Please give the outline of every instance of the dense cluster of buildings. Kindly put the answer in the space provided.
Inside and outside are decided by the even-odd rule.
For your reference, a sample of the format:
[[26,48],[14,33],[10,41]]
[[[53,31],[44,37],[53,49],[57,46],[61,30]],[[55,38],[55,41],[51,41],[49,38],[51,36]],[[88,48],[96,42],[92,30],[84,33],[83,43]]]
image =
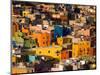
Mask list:
[[[88,69],[95,69],[96,67],[96,57],[95,59],[96,53],[96,8],[95,6],[83,5],[60,4],[48,3],[27,2],[17,1],[13,1],[12,4],[12,72],[13,74],[18,73],[30,73],[43,72],[62,71],[70,71],[76,69],[74,70]],[[90,61],[89,58],[87,63],[84,58],[84,60],[83,61],[82,57],[90,58],[94,59],[94,61]],[[69,64],[69,61],[73,62]],[[93,68],[91,66],[91,65],[95,67]]]

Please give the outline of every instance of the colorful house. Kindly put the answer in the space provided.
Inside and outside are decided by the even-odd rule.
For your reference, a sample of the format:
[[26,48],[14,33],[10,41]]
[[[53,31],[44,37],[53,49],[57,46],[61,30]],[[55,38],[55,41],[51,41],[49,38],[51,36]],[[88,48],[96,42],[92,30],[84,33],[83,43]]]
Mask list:
[[23,11],[22,15],[23,13],[23,16],[28,16],[29,13],[30,15],[30,12],[28,11]]
[[43,47],[50,46],[50,40],[51,42],[50,37],[51,37],[49,33],[32,33],[31,37],[32,35],[32,38],[37,39],[37,43],[39,47]]
[[89,46],[91,45],[89,41],[80,41],[80,42],[72,45],[72,57],[75,58],[81,56],[92,56],[93,54],[93,49]]
[[62,52],[61,50],[61,60],[65,59],[65,60],[69,58],[69,52],[67,50],[63,50]]
[[78,56],[79,49],[79,45],[77,44],[73,44],[72,47],[72,56],[73,58],[77,58],[79,55]]
[[33,51],[36,51],[36,55],[39,56],[45,56],[59,59],[60,61],[61,57],[61,53],[62,47],[58,46],[52,47],[53,46],[49,47],[44,47],[34,48]]
[[63,38],[62,37],[58,37],[57,40],[57,44],[61,46],[63,45]]

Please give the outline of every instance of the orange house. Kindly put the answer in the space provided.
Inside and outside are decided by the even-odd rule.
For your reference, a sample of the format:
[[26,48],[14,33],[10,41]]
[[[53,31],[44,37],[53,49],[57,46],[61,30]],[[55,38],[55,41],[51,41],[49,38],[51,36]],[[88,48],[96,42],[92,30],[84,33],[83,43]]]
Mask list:
[[22,31],[24,33],[25,33],[29,34],[29,30],[24,28],[23,26]]
[[50,44],[50,34],[46,33],[42,33],[41,35],[40,33],[41,38],[38,38],[38,42],[40,47],[43,47],[51,45]]
[[41,47],[49,46],[50,44],[50,34],[48,33],[32,33],[31,37],[32,35],[32,38],[37,39],[38,46]]
[[69,57],[69,52],[65,50],[61,52],[61,59],[68,59]]

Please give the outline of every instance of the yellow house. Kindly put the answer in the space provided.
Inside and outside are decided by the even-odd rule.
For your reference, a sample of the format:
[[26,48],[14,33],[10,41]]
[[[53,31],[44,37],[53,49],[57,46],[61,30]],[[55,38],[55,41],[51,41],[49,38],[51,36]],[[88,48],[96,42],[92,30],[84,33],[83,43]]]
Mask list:
[[[28,73],[28,72],[27,68],[21,68],[13,67],[12,70],[12,74],[15,74],[17,75],[18,73]],[[17,74],[16,74],[16,73],[17,73]]]
[[62,46],[63,44],[63,38],[62,37],[58,37],[57,40],[58,45]]
[[80,42],[72,45],[72,57],[75,58],[81,56],[90,56],[91,54],[92,49],[91,51],[90,46],[91,45],[89,41],[80,41]]
[[12,58],[12,62],[14,62],[15,64],[16,60],[16,56],[13,55]]
[[28,11],[23,11],[23,16],[29,16],[27,15],[31,13]]
[[72,47],[72,57],[75,58],[79,56],[79,45],[77,44],[73,44]]
[[61,58],[61,53],[62,47],[55,45],[57,46],[52,46],[54,47],[50,46],[52,47],[46,47],[34,48],[33,51],[36,51],[36,55],[41,56],[46,56],[56,58],[60,60]]
[[79,42],[80,54],[80,55],[85,56],[90,56],[90,52],[89,54],[90,50],[90,42],[88,41],[82,41],[80,42]]

